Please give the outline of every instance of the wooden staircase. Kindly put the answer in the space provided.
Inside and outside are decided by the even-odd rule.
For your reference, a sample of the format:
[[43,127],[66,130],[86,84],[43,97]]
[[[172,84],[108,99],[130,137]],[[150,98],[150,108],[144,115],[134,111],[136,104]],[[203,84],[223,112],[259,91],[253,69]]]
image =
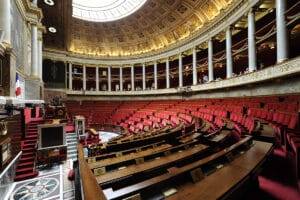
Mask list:
[[19,181],[27,179],[36,177],[39,173],[35,168],[35,161],[37,144],[38,134],[38,128],[37,126],[43,121],[33,121],[26,125],[25,137],[21,142],[21,147],[22,153],[21,157],[17,166],[16,173],[15,181]]

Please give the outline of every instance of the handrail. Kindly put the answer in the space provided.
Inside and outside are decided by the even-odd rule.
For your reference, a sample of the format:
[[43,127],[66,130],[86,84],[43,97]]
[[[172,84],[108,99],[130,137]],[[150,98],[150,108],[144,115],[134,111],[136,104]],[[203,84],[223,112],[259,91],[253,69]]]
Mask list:
[[16,161],[18,159],[20,159],[18,158],[22,155],[22,151],[20,151],[17,155],[9,164],[3,171],[0,175],[0,180],[2,177],[8,170]]
[[83,199],[92,200],[106,200],[106,198],[101,188],[98,184],[96,180],[84,158],[83,148],[82,144],[79,144],[78,147],[78,159],[80,171],[80,176],[82,185],[82,189]]

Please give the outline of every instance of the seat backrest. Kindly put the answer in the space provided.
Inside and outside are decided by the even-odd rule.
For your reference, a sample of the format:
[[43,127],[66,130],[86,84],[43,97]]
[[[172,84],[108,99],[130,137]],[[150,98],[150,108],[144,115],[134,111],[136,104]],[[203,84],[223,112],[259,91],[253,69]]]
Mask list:
[[288,128],[293,129],[295,129],[297,125],[298,121],[298,115],[297,114],[293,114],[293,116],[292,114],[289,122],[288,127]]

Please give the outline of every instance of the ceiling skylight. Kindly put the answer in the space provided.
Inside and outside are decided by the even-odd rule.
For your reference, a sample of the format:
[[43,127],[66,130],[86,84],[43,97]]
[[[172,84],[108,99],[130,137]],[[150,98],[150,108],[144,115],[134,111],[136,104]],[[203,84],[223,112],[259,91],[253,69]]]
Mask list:
[[73,5],[73,13],[72,15],[73,17],[89,21],[101,22],[105,22],[117,20],[125,17],[133,13],[139,9],[146,1],[147,0],[73,0],[72,7]]

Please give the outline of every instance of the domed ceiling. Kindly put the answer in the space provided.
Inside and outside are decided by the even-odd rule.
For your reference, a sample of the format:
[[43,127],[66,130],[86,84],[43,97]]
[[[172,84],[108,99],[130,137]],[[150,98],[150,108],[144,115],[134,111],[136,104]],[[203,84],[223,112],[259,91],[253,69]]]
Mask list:
[[39,7],[42,8],[44,15],[43,23],[47,28],[52,27],[56,28],[56,33],[52,33],[48,31],[44,35],[44,45],[46,48],[65,51],[76,54],[105,57],[134,56],[139,56],[148,53],[154,53],[158,50],[171,46],[180,41],[183,41],[194,35],[206,24],[220,14],[222,9],[225,9],[232,4],[235,0],[147,0],[145,4],[138,10],[126,18],[109,22],[96,22],[86,21],[72,17],[72,0],[54,0],[54,5],[50,6],[39,0]]

